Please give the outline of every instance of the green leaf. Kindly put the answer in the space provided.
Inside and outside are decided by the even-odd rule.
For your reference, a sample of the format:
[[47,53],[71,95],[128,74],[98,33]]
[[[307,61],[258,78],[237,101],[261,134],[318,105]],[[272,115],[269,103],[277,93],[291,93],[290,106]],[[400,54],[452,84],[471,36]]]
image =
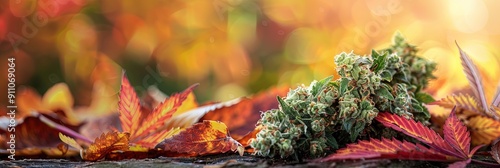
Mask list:
[[383,70],[385,71],[382,71],[380,75],[382,80],[384,80],[388,82],[391,82],[393,78],[393,74],[392,74],[387,70]]
[[436,101],[430,94],[422,92],[418,92],[415,97],[418,101],[426,104],[431,103]]
[[346,121],[345,119],[342,125],[344,130],[350,133],[351,135],[351,130],[355,121],[354,119],[347,119]]
[[388,54],[387,53],[381,54],[380,54],[374,50],[372,50],[372,57],[374,61],[372,66],[371,69],[374,73],[379,73],[382,69],[386,68],[386,64],[387,64],[386,58]]
[[283,109],[281,110],[291,118],[289,119],[296,119],[297,115],[298,116],[300,115],[279,96],[277,96],[277,98],[281,108]]
[[354,129],[352,133],[351,131],[350,139],[351,141],[355,141],[359,135],[363,130],[365,127],[365,123],[361,121],[357,122],[354,126]]
[[338,148],[338,143],[335,138],[332,134],[327,134],[326,136],[327,142],[326,142],[328,146],[332,147],[334,149],[338,149],[339,147]]
[[390,89],[386,84],[382,84],[380,88],[377,90],[376,91],[376,95],[387,99],[390,100],[394,100],[394,98],[392,94],[389,90]]
[[330,77],[327,77],[319,81],[314,85],[313,84],[311,92],[314,97],[316,97],[320,92],[321,91],[324,89],[333,78],[333,76],[328,76]]
[[349,79],[347,78],[341,78],[340,81],[341,79],[339,87],[339,91],[340,95],[344,95],[344,94],[347,90],[348,85],[349,81]]

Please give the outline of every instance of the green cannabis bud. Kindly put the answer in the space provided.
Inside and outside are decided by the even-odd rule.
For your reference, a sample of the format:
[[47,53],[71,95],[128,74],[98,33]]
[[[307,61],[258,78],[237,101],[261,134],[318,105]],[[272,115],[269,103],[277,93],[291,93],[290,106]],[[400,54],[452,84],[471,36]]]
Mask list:
[[396,36],[394,46],[379,52],[373,50],[371,56],[361,56],[350,53],[342,53],[334,57],[336,69],[340,77],[332,82],[333,77],[329,77],[319,81],[314,81],[308,86],[301,86],[289,91],[285,98],[278,97],[279,109],[275,109],[262,113],[262,118],[257,123],[263,127],[251,144],[257,155],[272,157],[290,158],[290,156],[311,158],[320,157],[341,146],[354,141],[369,130],[373,130],[370,125],[379,112],[387,111],[428,124],[430,116],[423,104],[433,98],[421,92],[427,85],[427,81],[433,78],[432,73],[436,64],[415,56],[416,48],[404,42],[401,36]]

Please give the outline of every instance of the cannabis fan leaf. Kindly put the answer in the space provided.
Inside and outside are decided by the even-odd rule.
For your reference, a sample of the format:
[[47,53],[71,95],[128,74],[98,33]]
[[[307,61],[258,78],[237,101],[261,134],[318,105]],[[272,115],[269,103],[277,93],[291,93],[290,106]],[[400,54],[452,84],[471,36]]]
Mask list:
[[[487,123],[487,125],[500,125],[499,109],[500,99],[500,90],[497,86],[497,91],[489,107],[485,94],[482,79],[478,69],[466,52],[462,50],[458,44],[457,44],[460,54],[463,70],[469,82],[470,87],[474,95],[462,94],[452,95],[429,104],[438,105],[446,108],[450,108],[454,106],[461,110],[465,110],[467,113],[457,114],[468,120],[466,124],[472,132],[472,144],[486,144],[490,143],[496,138],[500,137],[500,130],[498,129],[487,127],[482,123]],[[482,120],[488,120],[486,121],[480,121]]]
[[390,139],[382,138],[381,140],[373,139],[367,141],[363,140],[355,144],[349,144],[346,148],[340,149],[335,153],[320,160],[321,161],[334,161],[350,159],[374,159],[378,158],[393,159],[421,160],[455,162],[454,165],[465,165],[470,162],[472,156],[482,145],[476,147],[470,151],[470,135],[465,126],[460,122],[455,113],[455,108],[446,121],[444,128],[444,138],[440,136],[435,132],[429,128],[416,121],[399,116],[395,114],[385,113],[380,113],[375,119],[387,127],[392,128],[416,139],[425,144],[426,146],[405,141],[400,141],[396,139]]

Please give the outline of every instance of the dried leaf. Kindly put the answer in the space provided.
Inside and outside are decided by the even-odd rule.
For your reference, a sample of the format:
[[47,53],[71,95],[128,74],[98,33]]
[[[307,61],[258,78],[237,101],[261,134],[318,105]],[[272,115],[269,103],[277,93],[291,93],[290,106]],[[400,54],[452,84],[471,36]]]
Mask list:
[[452,95],[429,104],[432,105],[438,105],[447,108],[453,108],[455,105],[458,108],[478,113],[483,113],[484,110],[480,105],[475,98],[467,94],[460,94],[456,95]]
[[[61,142],[58,135],[60,131],[53,128],[47,125],[41,121],[39,117],[35,116],[29,116],[15,126],[16,149],[31,148],[49,148],[47,147],[55,148]],[[79,129],[79,126],[74,126],[65,124],[57,117],[52,117],[48,115],[44,114],[38,114],[44,116],[48,119],[55,122],[60,123],[71,130],[76,131]]]
[[500,137],[500,122],[491,118],[484,116],[477,116],[469,119],[467,126],[470,128],[471,132],[472,140],[472,144],[475,145],[485,144],[489,144],[494,140]]
[[[462,62],[462,65],[464,73],[465,73],[473,92],[474,92],[474,96],[478,98],[483,109],[487,110],[488,108],[487,102],[484,91],[481,76],[477,68],[473,62],[468,55],[468,54],[463,51],[458,44],[457,42],[456,44],[460,52],[460,58]],[[492,114],[487,111],[486,110],[486,114],[490,116],[498,118],[497,116]]]
[[122,131],[127,132],[135,136],[135,133],[138,129],[140,123],[140,119],[142,114],[141,109],[140,102],[133,87],[131,85],[124,73],[122,77],[122,82],[119,97],[118,108],[120,115],[120,119],[122,127]]
[[61,133],[59,133],[59,137],[61,141],[70,146],[79,150],[83,150],[83,149],[80,144],[79,144],[72,138],[65,135]]
[[67,144],[63,143],[61,143],[57,145],[57,147],[62,153],[62,155],[64,155],[68,152],[68,148],[69,148]]
[[249,98],[244,98],[236,104],[229,106],[218,108],[212,111],[207,112],[200,120],[200,122],[204,120],[213,120],[220,121],[224,123],[228,126],[229,130],[234,138],[238,139],[243,136],[254,130],[257,122],[260,118],[261,113],[271,109],[275,109],[278,108],[278,103],[276,100],[276,96],[285,97],[289,89],[289,87],[282,86],[284,87],[274,88],[270,89],[264,92],[262,92]]
[[182,131],[178,134],[159,143],[155,148],[160,148],[167,152],[172,152],[180,154],[186,154],[190,156],[204,155],[213,154],[224,153],[228,151],[239,151],[241,156],[244,148],[237,141],[230,137],[227,126],[224,123],[216,121],[204,121],[194,125]]
[[107,155],[114,151],[127,151],[129,148],[129,138],[130,134],[128,133],[111,132],[103,134],[100,137],[95,140],[93,144],[90,145],[88,149],[84,150],[83,157],[84,160],[91,161],[96,161],[102,159]]

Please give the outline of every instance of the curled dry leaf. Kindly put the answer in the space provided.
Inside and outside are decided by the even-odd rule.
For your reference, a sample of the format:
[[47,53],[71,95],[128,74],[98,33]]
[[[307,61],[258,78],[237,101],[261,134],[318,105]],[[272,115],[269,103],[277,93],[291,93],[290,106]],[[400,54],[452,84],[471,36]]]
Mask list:
[[216,121],[210,121],[206,120],[201,123],[196,124],[182,131],[178,134],[170,138],[166,139],[154,147],[164,150],[166,152],[170,152],[174,155],[181,155],[194,156],[203,155],[224,153],[228,151],[238,151],[240,155],[243,155],[244,149],[241,144],[232,138],[229,134],[227,126],[224,123]]
[[130,135],[129,133],[109,132],[110,133],[105,133],[103,134],[94,141],[94,143],[89,146],[89,148],[84,150],[83,153],[82,157],[84,160],[91,161],[96,161],[102,159],[114,151],[127,151],[129,148],[129,139]]

